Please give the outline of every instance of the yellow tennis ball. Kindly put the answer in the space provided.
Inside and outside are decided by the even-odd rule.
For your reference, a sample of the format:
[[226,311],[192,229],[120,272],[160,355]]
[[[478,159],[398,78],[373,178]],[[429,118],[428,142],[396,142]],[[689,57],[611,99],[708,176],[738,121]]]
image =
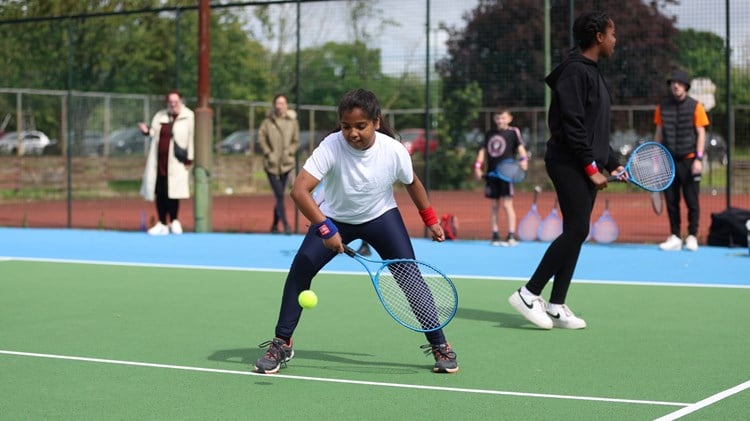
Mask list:
[[298,302],[301,307],[305,309],[311,309],[316,307],[318,303],[318,298],[316,294],[311,290],[304,290],[299,294],[298,298]]

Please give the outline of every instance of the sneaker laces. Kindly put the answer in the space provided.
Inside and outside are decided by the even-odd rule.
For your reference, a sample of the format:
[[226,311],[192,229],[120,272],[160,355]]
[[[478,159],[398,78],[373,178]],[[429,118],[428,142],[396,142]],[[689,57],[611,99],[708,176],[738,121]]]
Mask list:
[[287,350],[283,348],[286,346],[289,347],[290,345],[286,344],[282,339],[278,338],[273,339],[259,344],[259,348],[269,347],[265,354],[265,358],[269,359],[269,360],[278,362],[284,365],[286,364],[287,356]]
[[421,349],[425,349],[424,354],[427,355],[433,354],[435,360],[455,360],[456,356],[449,344],[445,343],[446,344],[437,345],[427,344],[420,346]]

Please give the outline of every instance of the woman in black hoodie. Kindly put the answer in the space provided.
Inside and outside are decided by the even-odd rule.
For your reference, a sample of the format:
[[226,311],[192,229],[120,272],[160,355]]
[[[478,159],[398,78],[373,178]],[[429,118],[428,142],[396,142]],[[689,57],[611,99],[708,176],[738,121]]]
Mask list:
[[[554,185],[563,218],[563,233],[551,243],[533,275],[526,285],[509,297],[510,304],[526,318],[540,328],[547,329],[554,327],[570,329],[586,328],[586,322],[577,316],[564,304],[583,243],[588,236],[590,219],[598,190],[607,187],[607,177],[599,171],[603,168],[614,176],[623,170],[609,144],[611,96],[598,68],[598,59],[612,56],[616,42],[614,22],[603,12],[588,12],[581,15],[574,21],[573,32],[581,54],[574,54],[561,63],[545,80],[553,91],[548,120],[551,136],[547,144],[545,159],[547,172]],[[540,296],[542,291],[553,276],[554,282],[548,305]]]

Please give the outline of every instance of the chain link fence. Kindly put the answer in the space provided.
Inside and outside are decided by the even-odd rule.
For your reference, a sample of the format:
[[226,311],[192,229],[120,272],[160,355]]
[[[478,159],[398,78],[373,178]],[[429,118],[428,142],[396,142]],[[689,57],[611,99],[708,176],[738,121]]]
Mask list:
[[[546,21],[543,0],[402,2],[385,0],[369,2],[335,1],[214,4],[211,74],[214,161],[211,185],[214,196],[267,195],[269,191],[254,137],[275,92],[286,92],[299,117],[302,146],[298,155],[301,165],[320,139],[337,125],[336,100],[347,90],[359,87],[371,89],[380,97],[386,118],[410,146],[435,139],[437,150],[413,154],[415,168],[432,192],[450,190],[475,191],[477,201],[483,201],[482,185],[472,179],[471,163],[497,108],[510,108],[534,159],[528,182],[518,186],[518,195],[531,191],[537,184],[551,190],[541,160],[547,135],[543,76],[570,50],[570,17],[592,6],[606,11],[617,23],[618,42],[615,57],[602,68],[615,94],[611,143],[624,159],[639,140],[653,137],[653,106],[666,92],[665,78],[672,68],[687,68],[695,78],[710,79],[713,89],[690,92],[706,102],[706,95],[713,95],[707,150],[708,163],[702,184],[703,194],[723,196],[735,207],[750,207],[750,32],[744,23],[750,18],[750,7],[743,1],[710,2],[683,0],[680,4],[631,0],[584,2],[549,0],[550,20]],[[0,209],[11,203],[30,203],[27,212],[33,212],[33,202],[111,198],[114,207],[137,198],[148,140],[136,128],[164,106],[162,93],[176,86],[185,93],[188,107],[195,108],[197,78],[196,7],[186,5],[125,13],[115,11],[79,18],[39,19],[45,16],[0,15],[0,31],[28,31],[32,27],[52,33],[47,60],[30,59],[27,75],[0,70],[5,86],[0,88]],[[97,44],[86,37],[105,37],[106,31],[117,26],[121,29],[120,40],[135,39],[140,30],[157,32],[165,40],[159,60],[167,65],[141,74],[116,71],[129,63],[115,54],[89,56],[80,46]],[[260,50],[222,50],[222,25],[228,25],[235,18]],[[489,235],[489,204],[482,203],[468,219],[480,220],[475,237]],[[467,98],[465,107],[455,106],[471,82],[480,86],[480,95]],[[732,45],[728,56],[706,52],[706,45],[723,49],[729,32]],[[15,63],[23,57],[4,50],[0,56],[7,63]],[[111,48],[133,49],[125,42],[112,43]],[[611,212],[617,213],[618,200],[611,199]],[[545,47],[545,31],[550,32],[550,47]],[[238,67],[236,55],[247,55]],[[13,44],[16,49],[36,47]],[[102,88],[118,85],[116,92]]]

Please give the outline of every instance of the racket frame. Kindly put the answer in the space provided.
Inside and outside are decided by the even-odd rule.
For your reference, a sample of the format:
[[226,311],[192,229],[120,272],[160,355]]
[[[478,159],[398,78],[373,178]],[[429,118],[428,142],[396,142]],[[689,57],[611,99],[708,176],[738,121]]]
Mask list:
[[[520,165],[520,161],[512,158],[502,160],[500,163],[499,162],[493,170],[487,173],[487,177],[499,179],[513,184],[522,182],[526,179],[527,171],[523,170]],[[516,178],[508,176],[501,171],[497,170],[504,165],[510,165],[517,170],[514,171],[514,173],[522,175]]]
[[[428,263],[414,259],[400,259],[374,260],[366,258],[360,255],[348,245],[344,244],[345,253],[360,263],[366,270],[381,304],[388,314],[399,324],[409,329],[417,332],[426,333],[436,331],[443,328],[453,320],[458,308],[458,295],[455,286],[448,276],[432,265]],[[449,316],[438,326],[427,329],[420,327],[414,326],[402,320],[391,309],[383,298],[379,284],[379,277],[382,271],[388,268],[389,265],[399,263],[412,263],[427,266],[443,277],[446,283],[451,289],[453,297],[453,307]],[[380,265],[374,273],[366,262]]]
[[641,144],[633,151],[624,168],[624,171],[617,175],[608,176],[607,181],[620,181],[620,175],[626,172],[626,173],[630,174],[631,170],[631,166],[638,155],[638,151],[644,148],[657,147],[661,148],[665,154],[665,158],[669,161],[670,177],[669,183],[668,181],[663,188],[656,188],[645,186],[635,178],[629,177],[627,180],[642,189],[652,192],[658,192],[666,190],[673,182],[675,175],[675,167],[674,160],[667,148],[657,142],[649,141]]

